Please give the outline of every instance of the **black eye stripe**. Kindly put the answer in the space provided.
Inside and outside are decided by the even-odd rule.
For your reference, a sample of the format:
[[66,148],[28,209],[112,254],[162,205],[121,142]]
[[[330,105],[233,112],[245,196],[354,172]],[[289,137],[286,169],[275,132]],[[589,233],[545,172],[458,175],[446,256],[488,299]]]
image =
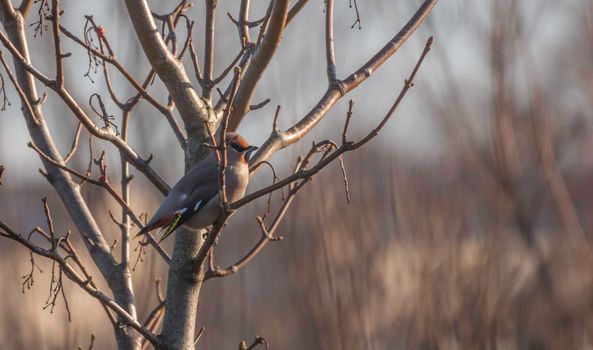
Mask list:
[[237,143],[231,143],[231,145],[236,151],[241,152],[242,152],[248,149],[248,147],[244,147],[241,145]]

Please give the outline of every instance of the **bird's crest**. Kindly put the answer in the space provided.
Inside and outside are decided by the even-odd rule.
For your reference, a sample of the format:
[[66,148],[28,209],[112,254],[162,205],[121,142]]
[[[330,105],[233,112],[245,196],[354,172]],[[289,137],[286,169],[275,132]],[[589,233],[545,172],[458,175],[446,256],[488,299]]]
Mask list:
[[227,133],[227,143],[239,152],[241,152],[249,148],[250,144],[240,135],[236,133]]

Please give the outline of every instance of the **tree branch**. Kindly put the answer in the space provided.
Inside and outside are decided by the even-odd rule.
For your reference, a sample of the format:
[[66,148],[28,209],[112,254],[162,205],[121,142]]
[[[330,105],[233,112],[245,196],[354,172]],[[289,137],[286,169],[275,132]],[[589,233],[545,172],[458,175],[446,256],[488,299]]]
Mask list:
[[263,37],[256,50],[244,74],[241,86],[237,92],[229,120],[229,131],[236,131],[242,119],[249,110],[249,106],[253,95],[260,79],[263,73],[267,67],[280,43],[285,26],[290,2],[289,0],[274,0],[268,24],[265,28]]
[[335,53],[334,46],[333,21],[334,4],[333,0],[326,0],[326,8],[325,35],[326,50],[327,72],[328,82],[331,84],[337,80],[336,75]]
[[23,17],[27,17],[27,15],[31,8],[34,1],[35,0],[23,0],[18,10],[22,15]]
[[80,275],[72,266],[67,263],[65,259],[54,250],[47,250],[35,245],[21,235],[18,234],[9,227],[4,222],[0,221],[0,227],[4,236],[13,240],[21,244],[35,254],[46,257],[56,262],[64,272],[66,276],[89,294],[118,315],[130,326],[140,333],[154,345],[158,347],[160,341],[158,337],[144,327],[131,315],[101,291],[90,284],[91,280],[83,278]]
[[51,88],[57,93],[78,119],[92,135],[104,140],[111,142],[128,160],[133,165],[149,179],[162,194],[167,194],[170,188],[149,165],[149,161],[141,158],[136,153],[128,144],[124,142],[118,137],[110,132],[97,127],[73,98],[64,88],[57,89],[53,81],[33,67],[28,62],[13,45],[9,39],[4,34],[0,32],[0,40],[3,44],[11,53],[16,61],[27,71],[42,83]]
[[80,136],[80,135],[82,128],[82,123],[78,122],[76,130],[74,135],[72,144],[70,150],[66,156],[64,158],[64,163],[67,164],[71,159],[74,155],[78,147]]
[[[185,153],[185,170],[188,170],[207,155],[209,150],[203,145],[208,139],[208,129],[215,129],[220,116],[213,110],[209,102],[200,98],[192,85],[182,64],[167,48],[157,28],[146,0],[125,0],[128,12],[141,45],[151,65],[162,80],[175,104],[184,123],[187,134],[188,144]],[[165,349],[185,349],[193,346],[198,301],[202,275],[199,270],[191,269],[191,263],[202,242],[201,234],[183,228],[177,231],[168,275],[166,308],[161,335]]]
[[269,228],[266,228],[265,223],[258,216],[258,220],[263,235],[253,248],[242,258],[235,263],[225,269],[221,269],[217,267],[208,271],[205,276],[205,280],[217,277],[224,277],[237,272],[247,265],[251,260],[261,252],[268,242],[276,240],[282,240],[281,236],[273,237],[273,235],[281,222],[293,201],[297,193],[309,180],[304,180],[293,186],[278,212],[272,224]]
[[270,136],[250,160],[251,165],[257,164],[264,160],[268,160],[274,154],[279,150],[297,142],[305,136],[327,113],[344,95],[358,86],[363,82],[373,73],[390,57],[395,54],[425,19],[439,0],[425,0],[414,15],[398,33],[378,52],[366,63],[344,80],[338,82],[329,86],[323,96],[307,115],[291,128],[283,132],[279,132]]
[[[36,146],[29,141],[28,146],[37,152],[41,158],[52,166],[65,171],[79,178],[84,181],[105,189],[116,201],[140,229],[144,226],[138,217],[123,198],[119,196],[113,187],[109,183],[106,178],[96,180],[86,175],[84,175],[52,159]],[[170,258],[166,252],[160,246],[156,240],[152,235],[148,234],[146,236],[148,241],[153,245],[161,257],[168,263],[170,263]]]
[[[119,61],[109,49],[110,54],[105,54],[105,53],[96,49],[84,42],[69,31],[64,27],[60,25],[60,30],[69,38],[87,50],[91,54],[98,57],[102,60],[104,72],[107,82],[109,82],[109,77],[107,73],[105,63],[108,63],[114,66],[137,91],[141,96],[163,115],[164,115],[178,140],[178,141],[183,150],[186,145],[186,137],[181,130],[170,109],[160,103],[146,91],[147,82],[153,79],[146,79],[142,85],[132,77],[132,76]],[[99,37],[100,42],[108,43],[104,37]],[[91,20],[92,25],[97,28],[92,19]],[[147,77],[151,77],[153,73],[151,71]],[[131,103],[135,102],[136,98],[132,98]],[[110,95],[114,95],[110,88]],[[111,87],[109,83],[107,87]]]
[[214,51],[216,16],[216,10],[217,0],[205,0],[206,8],[205,34],[204,59],[204,78],[203,98],[209,101],[211,100],[211,95],[213,82],[214,60]]
[[60,40],[60,29],[59,31],[61,13],[59,7],[59,0],[52,0],[52,8],[51,12],[52,16],[52,22],[54,45],[56,65],[56,75],[55,82],[56,88],[61,89],[64,81],[64,76],[63,59],[70,55],[63,55]]
[[[309,169],[303,169],[286,178],[255,192],[245,196],[241,199],[231,204],[230,207],[235,210],[252,201],[260,197],[277,190],[297,180],[302,179],[310,178],[332,162],[340,157],[344,153],[359,148],[375,137],[388,121],[399,105],[409,90],[413,85],[413,81],[421,64],[431,48],[433,41],[433,37],[430,37],[427,41],[424,49],[421,55],[409,77],[405,82],[403,87],[390,109],[378,125],[367,134],[364,138],[357,142],[343,142],[341,146],[332,153],[324,157],[314,166]],[[349,123],[350,117],[348,116],[346,120],[346,125]],[[346,126],[342,134],[346,135]],[[313,150],[322,143],[313,146]]]
[[193,87],[182,64],[168,49],[156,26],[149,7],[145,0],[126,0],[125,2],[133,25],[143,49],[151,65],[155,70],[165,85],[181,116],[188,134],[188,147],[186,151],[186,170],[207,154],[207,150],[202,145],[207,139],[207,127],[216,123],[217,119],[208,102],[200,98]]
[[287,16],[286,25],[288,25],[300,12],[308,2],[310,0],[298,0],[293,6],[290,10]]

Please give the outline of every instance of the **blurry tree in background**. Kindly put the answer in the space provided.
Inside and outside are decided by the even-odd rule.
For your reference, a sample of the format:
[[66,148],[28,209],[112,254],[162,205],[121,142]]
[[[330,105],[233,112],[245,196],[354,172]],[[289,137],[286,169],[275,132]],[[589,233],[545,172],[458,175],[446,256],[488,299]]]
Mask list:
[[[6,104],[9,86],[16,91],[31,140],[29,145],[39,156],[44,168],[40,171],[59,195],[76,230],[63,232],[56,229],[48,200],[42,198],[46,227],[36,227],[28,233],[17,232],[9,222],[0,221],[0,234],[29,249],[31,269],[24,279],[23,290],[32,286],[39,267],[34,256],[43,256],[52,260],[49,293],[45,307],[53,310],[62,299],[69,315],[68,299],[64,288],[67,278],[100,303],[113,327],[118,349],[140,349],[150,345],[164,349],[192,349],[205,330],[202,326],[196,334],[197,313],[202,285],[207,280],[231,275],[241,269],[271,241],[282,240],[275,233],[297,193],[318,172],[335,161],[341,163],[344,154],[359,148],[377,136],[407,93],[432,43],[430,38],[389,109],[379,123],[357,141],[352,141],[348,133],[354,104],[351,100],[343,123],[336,123],[341,139],[337,142],[330,139],[314,142],[309,151],[298,158],[291,174],[281,180],[268,160],[278,151],[297,143],[319,123],[339,100],[366,80],[404,44],[431,12],[438,0],[423,0],[402,28],[359,68],[341,78],[336,72],[341,58],[334,50],[334,0],[324,1],[325,25],[326,89],[309,111],[291,127],[281,131],[277,124],[283,113],[277,106],[270,135],[250,161],[252,173],[264,166],[272,167],[275,182],[234,203],[223,203],[223,213],[208,232],[191,232],[183,228],[177,231],[171,257],[149,234],[139,249],[154,249],[168,268],[166,296],[162,298],[157,281],[158,302],[143,318],[139,315],[131,270],[133,266],[129,239],[132,227],[141,228],[144,221],[129,198],[134,190],[130,165],[165,196],[170,187],[151,165],[152,156],[142,157],[127,141],[138,131],[130,127],[130,119],[141,100],[147,102],[165,118],[184,155],[186,170],[197,164],[212,147],[224,156],[224,145],[214,132],[235,131],[245,118],[271,101],[254,101],[257,87],[291,23],[308,4],[308,0],[271,0],[261,14],[253,15],[250,0],[235,3],[229,22],[217,9],[217,0],[206,0],[204,10],[197,22],[187,14],[193,3],[181,1],[165,14],[154,13],[146,1],[125,0],[128,17],[152,69],[139,79],[119,60],[113,44],[118,38],[91,16],[85,16],[83,34],[77,35],[61,21],[68,15],[68,6],[57,0],[24,0],[17,6],[9,0],[0,3],[3,28],[0,37],[3,47],[0,60],[4,70],[1,90]],[[234,211],[259,198],[268,198],[263,213],[257,217],[262,236],[249,252],[227,268],[216,267],[214,249],[225,223]],[[44,105],[48,100],[60,100],[77,120],[71,149],[64,156],[59,152],[46,120]],[[235,57],[224,57],[218,61],[230,62],[221,69],[214,61],[218,18],[224,18],[227,25],[236,27],[240,49]],[[85,76],[92,82],[98,71],[108,90],[78,99],[77,91],[84,80],[79,77],[72,79],[66,74],[71,64],[88,66]],[[29,55],[31,39],[45,36],[53,47],[53,73],[44,73]],[[91,211],[88,199],[81,194],[81,187],[96,186],[104,190],[119,207],[119,215],[100,206]],[[119,188],[113,185],[115,179],[108,171],[112,166],[106,151],[94,154],[91,145],[96,138],[114,147],[120,155]],[[83,128],[89,135],[89,164],[84,171],[68,164],[79,148]],[[511,156],[506,148],[497,152],[500,169],[504,169],[499,182],[512,193],[514,183],[506,176]],[[119,231],[119,239],[110,244],[98,222],[106,210]],[[72,41],[86,54],[87,62],[73,59],[73,54],[64,50],[64,41]],[[112,80],[123,79],[134,88],[133,94],[126,96],[118,92]],[[157,97],[150,87],[163,83],[169,98]],[[193,37],[195,24],[205,26],[203,42]],[[359,4],[354,0],[351,4],[356,17],[354,25],[360,25]],[[239,348],[251,348],[267,341],[257,336],[252,345],[242,343]],[[78,234],[87,252],[83,254],[72,239]],[[343,163],[341,168],[346,194],[349,200],[348,181]],[[507,122],[497,129],[502,138],[511,126]],[[493,57],[493,66],[505,70],[501,58]],[[504,87],[500,85],[499,106],[505,106]],[[276,192],[281,198],[276,208],[272,208],[272,196]],[[195,47],[197,41],[203,45],[203,56],[199,57]],[[526,227],[525,238],[532,243],[530,232]],[[39,86],[52,92],[38,94]],[[567,211],[567,220],[573,220],[573,211]],[[517,216],[518,223],[525,225],[523,216]],[[349,56],[356,52],[355,48],[347,48]],[[219,166],[222,175],[225,165],[223,160]],[[501,38],[493,36],[493,45]],[[251,118],[261,128],[263,123]],[[496,114],[512,113],[496,110]]]

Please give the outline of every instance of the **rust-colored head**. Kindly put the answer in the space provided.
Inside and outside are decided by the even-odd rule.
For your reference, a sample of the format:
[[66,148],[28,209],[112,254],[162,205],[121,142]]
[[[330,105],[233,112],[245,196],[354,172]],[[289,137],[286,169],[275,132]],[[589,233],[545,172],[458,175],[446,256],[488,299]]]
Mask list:
[[245,160],[249,160],[249,158],[252,152],[259,148],[255,146],[251,146],[246,139],[239,134],[234,132],[226,132],[226,141],[227,145],[236,152],[244,155]]

